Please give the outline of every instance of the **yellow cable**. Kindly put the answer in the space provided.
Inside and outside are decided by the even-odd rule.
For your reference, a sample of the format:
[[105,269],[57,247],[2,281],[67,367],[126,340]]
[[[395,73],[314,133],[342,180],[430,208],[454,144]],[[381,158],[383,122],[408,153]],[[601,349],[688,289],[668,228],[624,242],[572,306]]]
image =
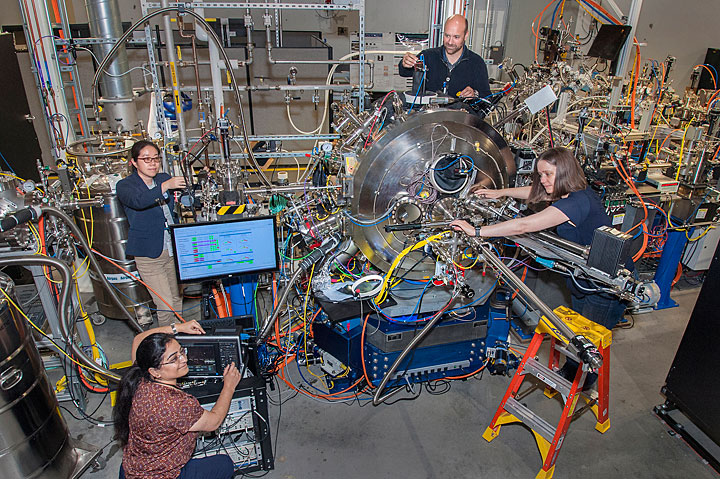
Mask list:
[[430,243],[435,242],[444,236],[444,235],[450,231],[446,231],[433,235],[406,248],[395,258],[383,280],[382,288],[374,300],[376,304],[381,304],[387,296],[388,287],[389,281],[392,276],[392,273],[404,256],[417,249],[421,248]]
[[67,376],[62,376],[56,383],[55,388],[55,392],[56,394],[64,390],[67,386]]
[[9,296],[4,289],[0,288],[0,290],[8,301],[29,323],[29,324],[41,334],[52,342],[56,347],[58,351],[64,355],[71,361],[77,365],[83,368],[91,370],[104,376],[106,374],[100,370],[84,364],[82,364],[67,354],[63,349],[59,347],[55,341],[37,326],[15,303]]
[[715,226],[713,225],[709,225],[701,234],[695,238],[690,238],[690,237],[687,230],[685,230],[685,235],[687,239],[689,242],[693,242],[697,241],[707,234],[710,230],[715,228]]
[[[479,255],[476,255],[474,260],[472,264],[468,266],[463,266],[457,263],[453,260],[453,264],[458,267],[464,270],[468,270],[473,268],[477,263],[479,259]],[[464,253],[463,254],[461,260],[471,256]]]
[[584,10],[594,19],[600,24],[601,24],[605,23],[603,22],[590,12],[580,1],[581,0],[576,0],[578,4]]
[[36,255],[40,254],[41,248],[41,241],[39,233],[32,223],[29,222],[28,225],[32,233],[35,238],[37,247],[36,246],[36,251],[32,254]]
[[96,337],[91,323],[89,319],[89,316],[84,309],[82,304],[80,292],[78,282],[74,281],[77,297],[79,309],[84,320],[84,324],[86,328],[90,345],[92,350],[93,359],[97,360],[100,356],[96,341]]
[[683,133],[683,135],[681,143],[680,154],[679,158],[677,171],[675,177],[675,181],[678,181],[682,164],[684,146],[685,144],[685,140],[687,132],[691,125],[694,120],[694,115],[689,122]]
[[19,177],[12,174],[1,172],[0,171],[0,175],[5,176],[11,177],[18,180],[22,182],[27,181]]
[[309,373],[313,376],[319,379],[323,379],[324,376],[319,376],[312,372],[308,363],[307,360],[308,355],[307,350],[307,306],[309,299],[309,293],[311,289],[311,284],[314,273],[315,264],[313,264],[308,282],[308,285],[305,298],[303,312],[303,334],[304,346],[306,362],[306,368]]

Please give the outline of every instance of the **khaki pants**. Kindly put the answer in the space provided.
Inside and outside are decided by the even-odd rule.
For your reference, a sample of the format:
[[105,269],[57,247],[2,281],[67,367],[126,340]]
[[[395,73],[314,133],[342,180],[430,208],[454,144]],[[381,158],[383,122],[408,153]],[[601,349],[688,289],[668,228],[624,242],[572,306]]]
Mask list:
[[168,254],[167,250],[164,250],[158,258],[139,257],[135,257],[136,266],[142,280],[149,286],[148,290],[152,297],[157,309],[158,322],[160,326],[165,326],[178,321],[176,316],[160,298],[163,298],[173,309],[182,315],[182,296],[179,289],[176,276],[173,259]]

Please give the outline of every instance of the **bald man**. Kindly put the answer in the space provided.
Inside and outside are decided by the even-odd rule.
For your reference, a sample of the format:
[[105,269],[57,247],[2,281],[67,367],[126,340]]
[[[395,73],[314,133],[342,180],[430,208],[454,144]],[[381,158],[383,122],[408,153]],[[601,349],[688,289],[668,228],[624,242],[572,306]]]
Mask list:
[[487,68],[484,59],[464,46],[469,34],[467,19],[461,15],[454,15],[447,20],[444,26],[443,41],[443,46],[424,50],[417,55],[407,52],[399,64],[399,75],[405,77],[412,77],[415,66],[421,56],[427,68],[425,81],[425,90],[466,98],[485,98],[491,94],[489,85]]

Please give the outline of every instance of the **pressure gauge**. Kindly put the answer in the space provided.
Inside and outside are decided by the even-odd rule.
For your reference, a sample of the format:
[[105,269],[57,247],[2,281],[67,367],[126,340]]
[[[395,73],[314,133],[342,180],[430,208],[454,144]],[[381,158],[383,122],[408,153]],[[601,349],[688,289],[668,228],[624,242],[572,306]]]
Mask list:
[[330,153],[332,151],[333,147],[332,143],[330,142],[324,142],[320,144],[320,146],[321,150],[326,153]]
[[35,182],[31,180],[25,180],[21,185],[22,192],[29,193],[35,190],[36,186]]

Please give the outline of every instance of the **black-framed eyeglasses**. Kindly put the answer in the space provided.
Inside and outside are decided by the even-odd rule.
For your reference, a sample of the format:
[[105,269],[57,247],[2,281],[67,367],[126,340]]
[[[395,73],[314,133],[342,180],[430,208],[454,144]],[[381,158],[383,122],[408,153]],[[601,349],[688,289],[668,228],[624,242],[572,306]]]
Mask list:
[[154,156],[152,157],[137,157],[139,158],[137,159],[142,161],[146,164],[158,163],[162,162],[160,156]]
[[179,360],[181,356],[187,359],[187,356],[188,350],[186,347],[182,347],[177,353],[173,353],[170,357],[166,362],[160,363],[160,366],[176,364]]

